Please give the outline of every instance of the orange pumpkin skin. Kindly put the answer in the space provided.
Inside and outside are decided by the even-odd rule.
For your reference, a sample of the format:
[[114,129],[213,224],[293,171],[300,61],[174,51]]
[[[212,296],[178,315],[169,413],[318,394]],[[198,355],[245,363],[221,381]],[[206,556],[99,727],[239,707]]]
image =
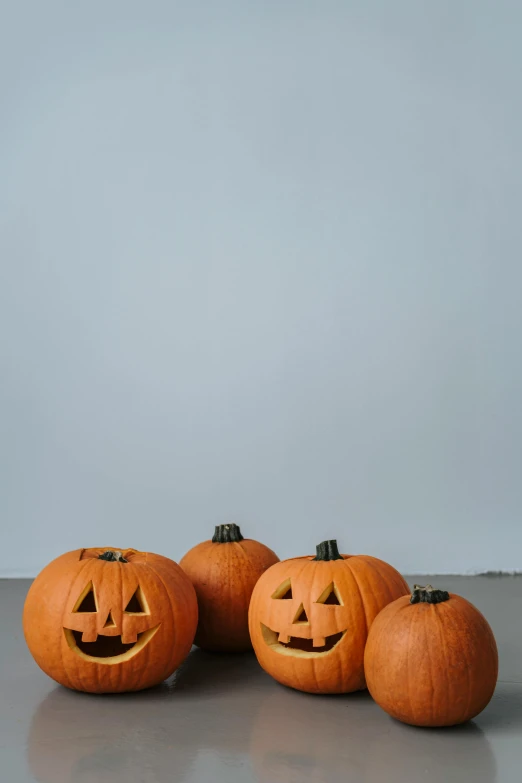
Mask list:
[[199,611],[199,620],[194,644],[205,650],[223,652],[240,652],[252,649],[248,628],[248,610],[252,591],[260,576],[279,559],[273,551],[259,542],[243,538],[238,525],[218,525],[213,538],[194,547],[181,559],[180,564],[194,586],[197,596]]
[[[496,643],[491,629],[483,615],[466,599],[450,593],[444,593],[447,597],[436,603],[419,602],[411,604],[409,597],[402,597],[384,609],[374,622],[369,635],[365,653],[365,670],[369,691],[376,702],[391,716],[408,724],[433,727],[460,724],[473,718],[483,710],[493,696],[498,674],[498,657]],[[416,587],[414,591],[427,591]]]
[[[168,558],[131,549],[122,551],[99,548],[75,550],[60,556],[43,569],[33,583],[26,598],[23,615],[23,625],[26,642],[36,662],[44,672],[61,684],[72,689],[94,693],[135,691],[156,685],[171,675],[190,651],[197,623],[197,601],[193,587],[181,568]],[[102,558],[104,553],[124,558],[111,561]]]
[[260,579],[253,592],[249,613],[249,624],[252,643],[260,665],[280,683],[296,689],[312,693],[345,693],[366,688],[363,661],[368,630],[381,608],[408,592],[408,585],[393,567],[375,557],[342,555],[338,554],[336,542],[323,542],[318,548],[318,558],[322,547],[330,550],[333,559],[318,559],[308,556],[283,561],[271,567]]

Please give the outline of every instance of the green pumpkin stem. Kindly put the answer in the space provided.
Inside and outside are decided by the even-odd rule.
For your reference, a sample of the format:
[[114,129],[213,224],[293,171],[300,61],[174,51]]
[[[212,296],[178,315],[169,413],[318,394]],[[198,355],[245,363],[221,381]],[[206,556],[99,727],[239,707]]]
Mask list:
[[410,601],[411,604],[422,603],[437,604],[449,600],[450,596],[447,591],[434,588],[430,585],[423,586],[419,585],[414,585]]
[[336,540],[328,540],[320,543],[316,548],[316,556],[313,560],[320,561],[327,561],[343,559],[342,555],[339,552],[337,542]]
[[234,523],[217,525],[212,540],[213,543],[228,543],[239,542],[245,539],[244,538],[238,525]]
[[123,556],[121,552],[112,550],[108,550],[98,556],[98,560],[99,559],[109,562],[118,562],[127,563],[128,561]]

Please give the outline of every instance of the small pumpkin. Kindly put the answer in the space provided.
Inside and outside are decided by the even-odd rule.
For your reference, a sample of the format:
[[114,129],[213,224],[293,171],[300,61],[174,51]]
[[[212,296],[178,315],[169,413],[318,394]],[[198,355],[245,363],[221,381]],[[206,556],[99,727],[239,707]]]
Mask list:
[[190,651],[197,623],[197,600],[192,584],[180,567],[168,558],[131,549],[123,550],[93,548],[75,550],[58,557],[42,570],[33,583],[26,598],[23,615],[24,635],[30,651],[40,668],[56,681],[72,689],[96,693],[134,691],[155,685],[170,676]]
[[194,644],[209,651],[238,652],[252,649],[248,628],[248,609],[252,591],[260,576],[279,559],[273,551],[257,541],[244,538],[237,524],[230,523],[216,526],[213,538],[194,547],[181,559],[180,565],[193,583],[197,596],[199,611],[199,620]]
[[368,687],[373,698],[392,717],[409,724],[420,726],[450,726],[470,720],[483,710],[493,696],[498,674],[498,652],[493,632],[483,615],[464,598],[446,591],[415,585],[411,597],[402,597],[385,608],[377,618],[371,628],[365,653],[365,668]]
[[406,582],[393,567],[375,557],[343,555],[339,553],[336,540],[323,541],[317,548],[316,556],[301,557],[283,561],[271,567],[260,579],[253,592],[249,613],[250,634],[258,661],[267,672],[282,684],[311,693],[342,693],[365,689],[363,659],[368,630],[380,610],[399,597],[409,592]]

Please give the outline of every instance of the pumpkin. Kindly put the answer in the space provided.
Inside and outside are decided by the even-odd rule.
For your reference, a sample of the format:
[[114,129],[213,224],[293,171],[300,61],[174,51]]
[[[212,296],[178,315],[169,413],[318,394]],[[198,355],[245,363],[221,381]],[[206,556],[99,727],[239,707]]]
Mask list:
[[365,668],[368,687],[373,698],[387,713],[403,722],[419,726],[448,726],[462,723],[474,717],[484,709],[493,695],[498,673],[498,657],[496,643],[491,629],[483,615],[470,603],[461,597],[446,591],[415,585],[411,597],[401,597],[383,610],[371,628],[365,654]]
[[367,555],[353,556],[339,554],[336,541],[325,541],[317,547],[317,554],[283,561],[271,567],[260,579],[253,592],[249,613],[249,624],[252,643],[259,662],[266,671],[282,684],[311,693],[339,693],[355,691],[366,688],[363,660],[368,630],[380,610],[389,603],[408,592],[407,584],[395,569],[379,559]]
[[197,596],[199,611],[199,620],[194,644],[206,650],[236,652],[252,649],[248,628],[248,609],[252,591],[260,576],[279,559],[273,551],[257,541],[243,538],[238,524],[216,525],[213,538],[194,547],[181,559],[180,565],[193,583]]
[[54,680],[72,689],[97,693],[135,691],[158,684],[173,672],[190,651],[197,623],[197,599],[190,581],[176,563],[163,556],[131,550],[94,549],[78,549],[60,556],[43,569],[31,586],[24,605],[23,622],[25,638],[30,651],[38,665]]

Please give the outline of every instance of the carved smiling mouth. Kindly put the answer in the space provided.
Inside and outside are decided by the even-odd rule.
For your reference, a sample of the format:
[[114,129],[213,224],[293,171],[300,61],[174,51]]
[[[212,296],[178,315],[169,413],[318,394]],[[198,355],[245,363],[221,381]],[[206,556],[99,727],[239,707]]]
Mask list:
[[142,650],[158,630],[160,623],[154,627],[137,635],[137,641],[132,643],[124,644],[121,636],[109,636],[99,635],[94,642],[82,642],[82,632],[72,630],[64,628],[65,637],[70,648],[83,659],[92,662],[110,665],[128,660]]
[[314,640],[291,636],[290,635],[288,643],[279,641],[279,634],[272,630],[262,623],[261,625],[262,634],[266,644],[273,650],[284,655],[312,658],[321,656],[330,653],[343,637],[347,631],[342,631],[324,638],[324,643],[318,646],[314,646]]

